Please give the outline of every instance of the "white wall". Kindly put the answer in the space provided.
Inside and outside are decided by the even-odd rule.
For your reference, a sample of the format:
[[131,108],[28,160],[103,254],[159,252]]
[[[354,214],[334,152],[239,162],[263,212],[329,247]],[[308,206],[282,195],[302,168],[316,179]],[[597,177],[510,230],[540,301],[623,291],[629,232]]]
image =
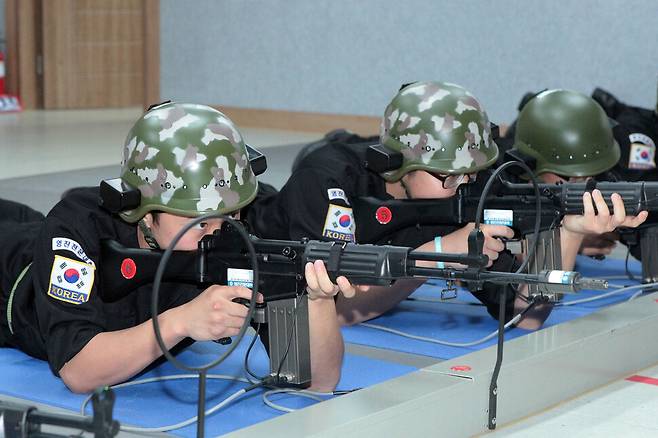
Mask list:
[[163,97],[231,106],[380,116],[401,83],[415,80],[436,79],[459,83],[478,96],[494,121],[505,122],[515,118],[517,102],[526,91],[557,87],[570,88],[590,93],[596,85],[606,88],[628,103],[651,107],[655,104],[658,67],[658,2],[654,0],[473,0],[205,0],[189,1],[161,0],[161,87]]

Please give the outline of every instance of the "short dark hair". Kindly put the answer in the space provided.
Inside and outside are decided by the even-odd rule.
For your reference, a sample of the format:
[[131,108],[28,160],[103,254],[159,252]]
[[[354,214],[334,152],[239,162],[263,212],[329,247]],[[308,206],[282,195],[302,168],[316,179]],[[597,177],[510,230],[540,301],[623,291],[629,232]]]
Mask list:
[[161,213],[164,213],[161,211],[151,211],[153,222],[156,225],[158,225],[159,221],[159,217]]

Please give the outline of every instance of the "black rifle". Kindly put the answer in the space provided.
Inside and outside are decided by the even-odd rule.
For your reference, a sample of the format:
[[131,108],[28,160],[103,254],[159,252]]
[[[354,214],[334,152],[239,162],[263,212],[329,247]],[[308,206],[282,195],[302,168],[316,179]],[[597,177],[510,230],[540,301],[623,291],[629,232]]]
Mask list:
[[[323,261],[332,280],[339,276],[346,276],[353,284],[376,285],[389,285],[399,279],[416,277],[489,282],[500,284],[520,283],[541,285],[548,293],[556,292],[573,293],[583,289],[601,289],[606,287],[606,281],[581,277],[578,272],[548,271],[539,275],[533,274],[488,271],[483,269],[489,259],[483,255],[418,252],[409,247],[331,242],[307,240],[295,241],[262,239],[250,234],[251,242],[255,248],[260,278],[257,290],[264,295],[266,302],[296,297],[305,293],[304,267],[307,262]],[[187,282],[202,285],[219,284],[224,285],[239,282],[250,283],[242,277],[237,281],[233,270],[251,270],[248,250],[240,235],[226,222],[220,231],[204,237],[200,242],[196,251],[174,251],[168,268],[163,277],[163,281]],[[103,281],[101,297],[105,302],[113,302],[124,297],[140,286],[152,282],[162,255],[162,251],[126,248],[114,241],[103,241],[101,256],[101,274]],[[432,268],[416,266],[416,261],[456,263],[470,266],[466,268]],[[128,280],[121,268],[127,258],[134,262],[134,275]],[[560,272],[558,281],[556,272]]]
[[[385,236],[403,228],[416,225],[464,225],[475,220],[477,208],[481,195],[481,187],[478,183],[461,185],[455,196],[445,199],[382,200],[371,197],[351,199],[356,223],[365,225],[356,228],[356,237],[359,242],[376,242]],[[548,230],[559,225],[564,215],[573,214],[583,214],[582,195],[596,189],[601,191],[608,207],[612,211],[611,194],[616,193],[622,196],[627,214],[636,215],[642,211],[658,212],[658,182],[597,182],[592,180],[584,183],[539,184],[541,200],[540,223],[540,231]],[[536,199],[532,184],[514,183],[499,179],[495,184],[484,204],[483,223],[505,225],[515,230],[515,238],[522,238],[533,232],[535,223]]]
[[[303,269],[308,261],[323,260],[332,279],[342,274],[355,284],[388,285],[399,279],[414,277],[447,279],[450,288],[456,280],[487,281],[498,284],[521,283],[533,284],[549,295],[557,293],[573,293],[583,289],[603,289],[607,287],[607,281],[584,278],[577,272],[549,271],[533,274],[487,271],[483,269],[489,259],[481,253],[482,239],[471,254],[443,254],[416,252],[407,247],[366,245],[333,242],[268,240],[249,236],[255,250],[259,273],[258,291],[264,295],[266,305],[256,309],[255,322],[268,322],[270,369],[275,376],[285,375],[287,385],[305,386],[311,381],[306,286]],[[197,284],[204,287],[211,284],[252,286],[250,282],[251,264],[247,244],[234,227],[225,222],[220,232],[206,236],[199,242],[197,251],[173,251],[162,280]],[[163,251],[125,248],[113,241],[103,241],[101,255],[102,300],[109,302],[115,301],[131,293],[138,287],[153,282]],[[418,260],[450,262],[470,266],[464,269],[416,267]],[[133,267],[127,272],[126,265]]]

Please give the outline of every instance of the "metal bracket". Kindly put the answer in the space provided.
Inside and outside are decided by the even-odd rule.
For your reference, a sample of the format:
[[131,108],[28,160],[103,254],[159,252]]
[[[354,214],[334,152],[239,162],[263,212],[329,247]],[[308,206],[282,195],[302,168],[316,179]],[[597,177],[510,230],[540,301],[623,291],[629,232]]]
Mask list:
[[446,287],[442,288],[440,294],[441,301],[442,300],[447,300],[457,298],[457,289],[455,285],[455,281],[453,280],[446,280]]
[[[531,274],[539,274],[543,271],[558,270],[562,269],[560,229],[557,227],[552,229],[540,232],[537,244],[537,249],[534,257],[528,265],[527,272]],[[529,299],[541,295],[543,301],[547,299],[552,302],[560,301],[563,294],[555,293],[547,293],[541,290],[541,285],[528,284],[528,291]],[[511,247],[508,244],[507,248],[511,250],[513,254],[528,254],[532,243],[534,234],[530,234],[525,236],[520,245]]]
[[308,387],[311,382],[310,346],[309,331],[308,304],[308,295],[302,295],[295,298],[284,299],[267,302],[267,308],[266,312],[268,327],[270,363],[270,374],[278,377],[278,384],[299,387]]

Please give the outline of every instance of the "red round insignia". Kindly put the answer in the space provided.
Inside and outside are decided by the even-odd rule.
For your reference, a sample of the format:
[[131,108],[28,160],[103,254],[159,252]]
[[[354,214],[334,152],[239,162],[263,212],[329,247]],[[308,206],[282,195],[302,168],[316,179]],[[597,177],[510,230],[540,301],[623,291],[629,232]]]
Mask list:
[[392,213],[390,209],[388,207],[382,206],[383,207],[379,207],[376,211],[376,218],[379,223],[384,225],[389,223],[392,219]]
[[133,278],[136,274],[136,266],[135,261],[129,258],[127,258],[122,261],[121,266],[121,273],[124,278],[129,280]]

